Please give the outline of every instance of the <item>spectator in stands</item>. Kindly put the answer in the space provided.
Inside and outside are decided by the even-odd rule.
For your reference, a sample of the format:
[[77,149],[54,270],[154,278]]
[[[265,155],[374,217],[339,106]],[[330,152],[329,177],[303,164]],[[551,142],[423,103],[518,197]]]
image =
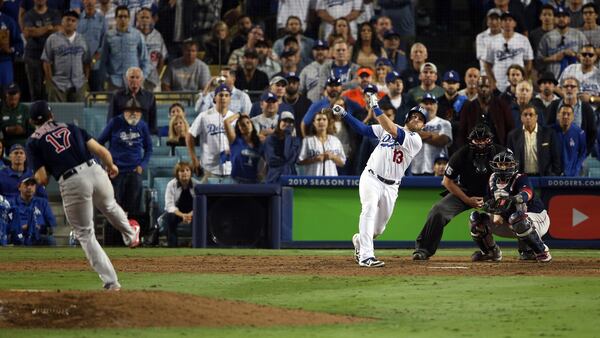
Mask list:
[[436,158],[434,162],[433,170],[434,176],[444,176],[446,168],[448,161],[448,157],[444,156],[439,156],[441,157]]
[[379,91],[377,87],[373,85],[373,79],[374,73],[372,69],[364,67],[358,70],[357,73],[359,81],[359,86],[346,90],[341,95],[353,101],[357,104],[362,107],[366,106],[366,92],[377,94],[379,100],[386,94],[383,92]]
[[243,59],[241,67],[238,67],[235,74],[235,86],[241,90],[256,91],[264,90],[269,84],[269,79],[267,74],[257,68],[259,62],[258,53],[253,49],[248,49],[244,51]]
[[[378,4],[381,9],[381,15],[390,17],[393,24],[393,29],[400,34],[402,40],[407,42],[412,43],[416,34],[414,5],[412,1],[404,1],[398,2],[394,0],[378,0]],[[402,79],[406,82],[405,78]]]
[[[222,83],[226,84],[231,89],[232,93],[231,95],[230,110],[234,112],[240,112],[246,115],[250,113],[252,105],[249,95],[243,91],[235,87],[236,77],[236,73],[228,67],[222,67],[218,77],[212,80],[213,83],[216,80],[215,88]],[[206,88],[202,96],[200,94],[195,106],[195,111],[198,113],[208,110],[214,106],[214,90],[208,92],[207,92]]]
[[[235,69],[242,64],[242,57],[244,57],[246,50],[255,50],[257,42],[264,40],[264,33],[263,29],[259,26],[254,26],[247,32],[247,39],[245,44],[239,48],[233,50],[228,61],[228,65],[232,68]],[[233,44],[231,48],[235,48]]]
[[389,93],[385,79],[388,73],[392,71],[392,64],[390,60],[386,58],[378,58],[375,63],[375,71],[374,82],[373,84],[377,87],[379,91],[383,92],[385,94]]
[[596,111],[600,104],[600,69],[596,66],[598,58],[594,46],[590,44],[586,44],[580,49],[578,56],[580,63],[570,65],[564,70],[559,79],[559,81],[567,77],[574,77],[580,82],[580,89],[579,98],[582,102],[589,103]]
[[[291,1],[281,0],[283,1],[278,1],[279,5],[277,13],[277,25],[278,35],[282,35],[281,33],[290,34],[290,18],[295,18],[293,19],[298,22],[293,24],[297,25],[299,30],[306,30],[307,24],[309,20],[309,10],[310,6],[313,2],[309,0],[299,0]],[[312,43],[308,45],[309,53]]]
[[281,175],[296,175],[296,163],[301,147],[301,141],[299,137],[295,136],[294,121],[293,113],[285,112],[280,115],[275,129],[272,135],[268,136],[264,143],[264,156],[267,167],[267,175],[265,179],[265,183],[278,183]]
[[17,219],[15,222],[18,227],[15,232],[16,237],[23,238],[23,244],[28,246],[33,245],[35,246],[42,245],[56,246],[56,242],[53,236],[57,223],[50,207],[47,199],[35,196],[37,184],[35,178],[29,176],[21,180],[18,187],[19,194],[10,199],[10,204],[14,211],[12,216]]
[[191,225],[193,220],[193,198],[195,194],[194,190],[194,186],[201,183],[192,176],[192,168],[188,162],[178,162],[174,169],[174,178],[168,182],[165,192],[165,212],[159,218],[158,222],[166,225],[167,233],[167,241],[169,247],[177,247],[178,243],[177,228],[180,223]]
[[231,51],[231,43],[229,35],[229,29],[227,25],[224,21],[217,21],[213,26],[211,36],[203,45],[203,50],[205,51],[204,62],[210,65],[226,65],[229,59]]
[[273,77],[276,74],[281,72],[281,66],[280,61],[277,57],[272,50],[270,42],[267,40],[261,40],[256,42],[255,47],[258,57],[259,62],[257,68],[262,71],[266,73],[269,78]]
[[235,30],[235,34],[232,36],[232,40],[231,49],[232,51],[242,47],[247,44],[248,39],[248,35],[254,26],[251,18],[247,15],[243,15],[237,19],[237,26]]
[[435,159],[443,155],[448,157],[448,147],[452,142],[452,127],[449,121],[441,118],[437,116],[438,106],[438,100],[431,94],[427,92],[421,101],[420,105],[427,110],[428,114],[426,123],[424,127],[421,131],[417,132],[423,141],[423,146],[419,152],[415,157],[411,166],[411,171],[413,175],[434,175],[433,169]]
[[168,56],[167,48],[162,36],[158,30],[154,29],[155,23],[152,16],[152,12],[150,8],[145,7],[138,10],[136,18],[136,27],[141,32],[145,42],[150,61],[150,65],[151,71],[144,83],[144,88],[149,91],[152,92],[160,86],[159,72],[161,72]]
[[109,120],[113,117],[122,114],[124,111],[124,107],[131,98],[135,98],[141,107],[142,111],[142,119],[147,123],[151,133],[156,134],[157,132],[157,124],[156,101],[154,95],[150,92],[142,88],[143,80],[144,80],[142,70],[137,67],[130,67],[125,74],[127,82],[127,86],[114,92],[110,101],[108,111],[107,120]]
[[307,98],[313,102],[321,99],[322,93],[319,86],[320,78],[320,68],[329,58],[329,47],[326,41],[322,40],[316,40],[312,48],[312,53],[314,61],[303,68],[300,74],[300,90],[302,94],[306,95]]
[[4,89],[4,98],[0,107],[0,132],[2,133],[5,146],[6,149],[10,149],[13,144],[25,144],[28,137],[33,131],[33,129],[28,121],[28,108],[24,104],[20,102],[21,94],[18,84],[12,83]]
[[24,54],[25,68],[30,94],[31,101],[44,99],[46,96],[43,83],[43,69],[41,57],[46,40],[50,35],[60,29],[61,17],[59,12],[54,9],[48,8],[46,0],[36,0],[34,6],[25,13],[23,21],[23,35],[26,39],[25,56]]
[[[460,113],[464,105],[468,100],[466,96],[460,95],[458,90],[460,87],[460,77],[457,71],[452,70],[445,72],[442,78],[442,85],[445,93],[437,99],[437,116],[448,121],[451,125],[452,139],[455,140],[459,137],[460,119]],[[449,157],[454,151],[459,149],[457,144],[451,142],[448,146],[448,151],[445,155]]]
[[503,13],[509,13],[513,17],[515,22],[515,26],[514,31],[526,36],[528,33],[525,19],[524,14],[524,6],[517,1],[505,0],[494,0],[495,8],[499,9]]
[[[229,110],[231,99],[231,90],[226,84],[221,84],[215,90],[215,105],[208,110],[200,113],[195,119],[186,137],[186,143],[190,157],[192,161],[192,169],[201,179],[201,183],[227,183],[231,182],[230,176],[231,170],[231,163],[226,155],[229,151],[228,141],[224,129],[224,119],[235,113]],[[196,139],[198,139],[201,147],[201,161],[198,160],[195,150]]]
[[570,27],[577,28],[582,27],[584,23],[582,10],[583,0],[571,0],[565,3],[565,11],[569,14],[570,20]]
[[10,162],[7,158],[6,159],[4,154],[5,148],[3,142],[4,141],[0,139],[0,170],[3,170],[5,167],[10,166]]
[[580,128],[573,124],[574,116],[574,110],[572,106],[564,105],[559,109],[557,116],[557,121],[553,126],[557,136],[557,140],[561,147],[561,154],[564,176],[579,176],[582,172],[583,164],[588,152],[586,148],[586,139],[585,132]]
[[356,39],[357,33],[357,25],[356,20],[360,14],[362,4],[363,0],[344,0],[332,2],[321,0],[317,0],[316,7],[317,14],[322,21],[321,25],[322,33],[321,37],[327,37],[334,29],[336,19],[343,18],[347,20],[351,35]]
[[[18,143],[12,145],[9,149],[9,153],[8,157],[10,161],[10,165],[1,170],[0,171],[0,194],[6,198],[20,194],[18,189],[19,184],[24,178],[33,176],[32,170],[26,166],[26,160],[27,158],[24,146]],[[48,199],[45,189],[42,185],[38,185],[36,191],[36,196]]]
[[[301,59],[299,60],[302,65],[308,65],[312,60],[311,50],[315,42],[310,38],[303,35],[303,29],[306,27],[305,24],[299,16],[295,16],[300,13],[294,13],[293,15],[289,15],[285,24],[285,35],[274,42],[273,46],[273,50],[277,55],[281,55],[284,49],[284,41],[289,38],[293,38],[298,42],[300,54]],[[295,6],[290,3],[295,3],[295,1],[284,1],[280,3],[280,11],[282,7]],[[308,13],[308,1],[298,1],[298,5],[302,6],[304,2],[307,4],[306,13]],[[281,16],[281,13],[277,14]]]
[[508,134],[507,141],[507,147],[513,151],[519,164],[519,172],[523,172],[530,176],[558,176],[562,174],[561,155],[561,146],[559,145],[555,131],[551,127],[546,127],[537,123],[538,117],[534,106],[530,105],[523,109],[521,113],[521,120],[523,127],[514,129]]
[[88,47],[84,37],[76,32],[79,15],[74,11],[67,11],[62,16],[62,29],[57,32],[50,35],[46,41],[41,58],[43,62],[43,67],[48,95],[48,101],[53,102],[83,102],[85,98],[86,85],[90,67],[90,56]]
[[[385,39],[385,33],[389,32],[394,32],[392,22],[389,16],[381,15],[379,16],[378,16],[375,22],[374,26],[377,37],[381,43],[383,43]],[[400,35],[398,35],[398,42],[400,39]]]
[[502,13],[499,9],[493,8],[488,11],[486,18],[487,29],[477,35],[475,44],[476,50],[476,57],[480,65],[481,75],[486,75],[485,70],[485,61],[489,44],[492,38],[502,33],[502,30],[500,17]]
[[478,95],[477,100],[466,102],[460,114],[460,130],[458,141],[460,145],[464,145],[471,130],[479,123],[485,124],[495,136],[495,142],[501,145],[506,145],[508,133],[514,128],[514,122],[512,117],[510,108],[505,101],[497,97],[492,94],[491,82],[488,76],[481,76],[478,85]]
[[520,120],[520,110],[517,106],[516,99],[516,85],[525,79],[525,72],[524,68],[517,64],[514,64],[509,66],[506,72],[506,77],[508,81],[508,85],[504,91],[498,96],[503,99],[513,110],[513,117],[515,121]]
[[469,101],[477,100],[478,86],[478,82],[481,75],[479,70],[475,67],[471,67],[466,70],[465,75],[465,79],[464,79],[466,87],[458,92],[459,95],[466,96]]
[[356,42],[353,47],[351,60],[363,67],[367,67],[375,69],[375,63],[377,59],[382,57],[387,58],[387,55],[380,41],[376,37],[372,26],[367,22],[366,22],[359,25],[359,34]]
[[300,78],[297,73],[285,73],[285,77],[288,83],[285,90],[285,95],[282,99],[282,102],[292,106],[295,120],[296,134],[301,136],[301,121],[313,102],[302,95],[299,90],[300,82]]
[[408,59],[405,53],[401,48],[400,43],[401,42],[399,33],[393,30],[389,30],[384,33],[383,38],[383,44],[384,50],[392,64],[392,68],[396,71],[401,74],[408,68]]
[[335,127],[333,119],[333,114],[330,107],[322,110],[314,116],[313,122],[308,130],[308,135],[302,141],[302,145],[298,159],[298,164],[303,167],[303,174],[309,176],[338,176],[337,167],[343,167],[346,161],[346,157],[341,142],[335,135]]
[[[21,38],[21,32],[17,22],[9,16],[0,12],[0,87],[4,87],[10,85],[14,80],[13,58],[16,57],[21,56],[23,52],[23,41]],[[3,0],[0,0],[0,8],[3,4]]]
[[[137,0],[133,1],[129,0],[112,0],[118,6],[126,6],[130,13],[132,18],[137,19],[138,12],[144,8],[150,9],[156,0]],[[130,21],[130,26],[137,22]]]
[[141,217],[140,209],[143,186],[143,173],[146,169],[153,151],[152,142],[148,125],[142,118],[143,108],[135,98],[131,98],[125,105],[123,114],[113,117],[109,122],[98,138],[98,143],[103,145],[110,141],[108,149],[112,156],[115,164],[119,170],[118,175],[112,179],[116,201],[128,214],[129,218]]
[[282,53],[280,57],[281,63],[281,73],[285,74],[293,72],[294,73],[300,73],[301,69],[299,65],[300,57],[298,50],[289,48],[291,49],[285,49]]
[[[103,44],[101,67],[105,69],[108,77],[107,82],[107,89],[112,90],[124,88],[124,76],[127,70],[133,67],[137,67],[142,70],[144,79],[151,73],[151,66],[147,48],[141,33],[136,29],[130,27],[130,13],[127,6],[117,6],[116,11],[117,26],[115,30],[109,30],[105,36],[106,38]],[[127,45],[127,49],[122,47]]]
[[210,82],[210,71],[208,66],[203,62],[197,58],[197,45],[195,41],[187,40],[183,45],[183,56],[170,62],[166,72],[162,80],[162,89],[165,91],[191,91],[195,92],[204,88]]
[[[536,106],[532,101],[533,95],[533,86],[529,81],[523,80],[517,84],[515,92],[515,107],[521,112],[526,106],[531,105]],[[545,116],[535,108],[538,116],[538,124],[545,125]],[[515,120],[515,128],[522,128],[521,121],[520,121]]]
[[545,119],[543,124],[546,124],[548,114],[547,110],[550,104],[554,101],[561,98],[555,94],[555,90],[558,83],[552,72],[545,72],[538,78],[537,82],[539,89],[539,93],[532,99],[532,103],[536,108],[539,115],[543,115]]
[[100,11],[96,9],[96,0],[83,0],[83,10],[80,15],[77,27],[77,33],[82,35],[87,45],[90,57],[91,67],[88,82],[90,91],[102,91],[103,87],[104,77],[103,70],[99,69],[100,65],[102,46],[108,27],[106,20]]
[[434,97],[438,98],[444,95],[444,89],[436,84],[436,82],[438,79],[438,71],[436,65],[430,62],[425,62],[421,67],[419,76],[420,84],[407,92],[407,98],[411,107],[419,104],[421,100],[426,93],[431,93]]
[[566,77],[561,80],[560,86],[563,93],[564,94],[562,99],[554,101],[548,106],[546,120],[546,125],[552,125],[556,123],[557,119],[557,113],[560,107],[564,105],[571,105],[574,109],[574,120],[573,124],[584,130],[586,137],[586,148],[589,153],[593,149],[596,136],[597,127],[595,123],[595,119],[593,109],[591,105],[582,101],[579,97],[579,87],[580,85],[577,79],[573,77]]
[[515,28],[517,20],[513,14],[504,12],[501,17],[502,34],[495,35],[489,42],[486,55],[484,60],[485,64],[486,75],[489,76],[492,83],[492,87],[500,91],[504,91],[508,85],[507,74],[508,67],[514,64],[524,67],[527,78],[531,72],[532,66],[532,61],[534,58],[533,51],[528,39],[522,34],[515,32]]
[[261,96],[261,100],[260,104],[261,112],[260,114],[251,118],[255,129],[258,135],[261,142],[264,142],[267,137],[273,133],[277,126],[278,121],[279,101],[277,97],[274,93],[267,91]]
[[413,88],[420,84],[420,79],[419,81],[421,67],[426,61],[428,57],[428,53],[427,49],[425,45],[421,43],[416,43],[411,46],[410,53],[410,57],[411,61],[410,64],[405,71],[401,73],[402,79],[405,86],[405,90],[408,91]]
[[570,19],[569,15],[563,6],[558,6],[555,10],[555,16],[556,28],[543,36],[539,45],[537,58],[544,64],[544,69],[552,72],[557,79],[564,69],[569,65],[577,62],[577,54],[583,45],[588,43],[586,36],[580,31],[574,28],[569,27]]
[[98,10],[105,18],[107,27],[107,31],[112,30],[116,28],[116,7],[111,0],[99,0],[99,4],[96,6]]
[[385,81],[389,92],[380,100],[380,105],[387,105],[391,106],[394,110],[395,123],[399,125],[404,125],[404,121],[407,113],[410,108],[408,105],[407,101],[404,97],[402,92],[404,87],[403,82],[400,75],[398,71],[390,71],[386,76]]
[[341,80],[343,88],[346,89],[356,86],[354,79],[358,77],[357,72],[359,68],[357,64],[350,61],[349,46],[347,42],[337,40],[332,46],[333,54],[333,60],[329,60],[325,61],[320,70],[319,79],[319,86],[321,93],[325,87],[326,80],[331,76],[335,77]]
[[593,45],[596,50],[596,55],[600,54],[600,27],[597,23],[598,17],[598,6],[592,3],[588,3],[582,6],[582,11],[584,23],[581,29],[583,33],[587,38],[589,43]]
[[326,40],[331,47],[337,40],[347,41],[350,50],[356,41],[350,32],[349,24],[347,19],[343,18],[340,18],[335,20],[334,26],[334,30],[330,33]]
[[[177,102],[174,102],[169,108],[168,116],[170,121],[175,115],[180,115],[184,117],[185,119],[185,110],[181,103]],[[167,126],[162,126],[158,127],[158,136],[163,137],[167,137],[169,134],[169,125],[165,125]]]
[[[539,15],[539,18],[541,22],[541,26],[535,29],[530,32],[528,37],[533,50],[535,56],[539,55],[539,51],[538,49],[543,36],[551,31],[555,28],[554,7],[550,4],[544,4]],[[538,58],[534,59],[534,67],[539,74],[545,72],[545,63]]]
[[[258,165],[261,158],[262,148],[262,144],[259,139],[258,134],[249,116],[241,113],[236,113],[225,119],[224,124],[226,136],[229,142],[231,163],[232,164],[231,175],[234,182],[245,184],[259,183],[260,177],[258,169]],[[235,127],[232,126],[235,120]]]
[[166,143],[169,146],[173,147],[182,146],[186,146],[185,139],[190,127],[184,115],[176,114],[170,118],[169,124],[168,137]]
[[[283,102],[283,99],[286,94],[286,90],[288,83],[287,79],[281,75],[276,75],[270,80],[268,90],[275,95],[278,99],[279,104],[279,108],[278,113],[281,113],[283,111],[288,111],[294,113],[294,109],[293,106]],[[250,117],[255,117],[261,113],[261,102],[253,102],[250,113]]]

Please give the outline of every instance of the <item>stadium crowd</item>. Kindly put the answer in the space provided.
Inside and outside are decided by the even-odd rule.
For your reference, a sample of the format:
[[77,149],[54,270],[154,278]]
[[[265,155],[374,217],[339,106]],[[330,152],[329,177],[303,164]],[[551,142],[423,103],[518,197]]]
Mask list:
[[[26,167],[23,146],[32,130],[22,98],[55,102],[81,102],[89,92],[111,91],[106,128],[97,136],[99,143],[106,143],[122,173],[113,180],[118,202],[134,215],[143,189],[142,177],[153,154],[153,134],[163,138],[170,147],[185,147],[191,163],[179,164],[166,192],[168,223],[189,220],[189,183],[277,183],[282,175],[355,175],[360,173],[376,144],[355,134],[344,120],[334,117],[330,108],[337,103],[366,124],[378,123],[365,104],[365,93],[377,94],[384,113],[401,126],[409,109],[419,104],[428,111],[428,121],[420,135],[425,145],[409,169],[408,175],[442,175],[449,156],[467,142],[467,137],[476,124],[485,123],[494,135],[494,142],[513,149],[521,170],[531,176],[583,176],[585,158],[598,157],[600,100],[598,1],[568,0],[470,0],[473,26],[482,28],[475,38],[475,54],[465,74],[436,66],[445,60],[430,60],[426,44],[420,41],[416,29],[415,1],[407,0],[283,0],[277,1],[193,0],[0,0],[0,84],[3,88],[0,121],[2,160],[0,175],[0,195],[16,199],[13,205],[26,205],[35,215],[42,214],[46,207],[31,207],[46,194],[40,186],[31,194],[31,170]],[[176,102],[168,109],[169,126],[158,126],[156,92],[195,92],[198,98],[193,108]],[[444,12],[452,1],[440,1],[435,4],[436,23],[445,28]],[[39,217],[38,233],[51,236],[54,217]],[[23,63],[26,79],[17,78],[17,63]],[[31,232],[37,227],[27,222],[20,232]],[[184,214],[177,205],[184,187]],[[137,197],[125,203],[124,191]]]

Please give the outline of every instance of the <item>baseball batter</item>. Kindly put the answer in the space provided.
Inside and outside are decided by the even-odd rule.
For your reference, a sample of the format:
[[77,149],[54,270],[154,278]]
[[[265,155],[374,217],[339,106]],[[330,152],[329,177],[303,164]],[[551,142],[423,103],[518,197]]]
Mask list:
[[110,176],[114,177],[119,173],[108,150],[95,141],[85,130],[73,125],[54,121],[51,109],[45,101],[35,101],[30,107],[30,123],[35,126],[36,130],[27,141],[27,148],[35,174],[35,178],[38,183],[46,185],[49,179],[48,174],[52,175],[58,182],[66,216],[92,267],[99,275],[106,290],[119,291],[120,287],[115,270],[110,260],[96,239],[94,231],[93,214],[94,207],[98,208],[113,226],[121,232],[125,243],[132,248],[140,245],[139,234],[140,230],[138,225],[130,225],[126,215],[120,206],[115,201],[113,188],[108,176],[101,166],[96,163],[93,156],[99,158],[105,166]]
[[400,127],[387,117],[378,106],[377,96],[369,95],[367,101],[367,105],[373,112],[380,124],[367,126],[346,112],[341,106],[335,105],[333,109],[334,114],[342,116],[357,132],[366,137],[379,139],[379,143],[371,155],[361,175],[359,185],[359,192],[362,208],[359,221],[359,233],[354,235],[352,239],[355,249],[355,261],[362,267],[384,267],[384,262],[375,258],[373,239],[384,232],[387,223],[393,211],[401,180],[410,164],[422,147],[422,140],[416,132],[422,129],[425,123],[427,114],[426,110],[419,106],[412,108],[407,115],[404,127]]

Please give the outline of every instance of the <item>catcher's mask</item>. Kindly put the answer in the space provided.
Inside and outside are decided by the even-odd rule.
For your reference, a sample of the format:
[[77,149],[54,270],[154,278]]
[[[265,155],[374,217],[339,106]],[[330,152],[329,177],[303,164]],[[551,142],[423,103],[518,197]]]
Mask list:
[[480,123],[475,126],[470,133],[468,137],[469,145],[472,151],[477,155],[483,155],[488,153],[492,148],[492,141],[494,136],[488,126],[484,124]]
[[505,182],[509,180],[517,171],[518,162],[515,160],[513,152],[509,149],[505,150],[495,155],[493,159],[490,162],[490,166],[498,179]]

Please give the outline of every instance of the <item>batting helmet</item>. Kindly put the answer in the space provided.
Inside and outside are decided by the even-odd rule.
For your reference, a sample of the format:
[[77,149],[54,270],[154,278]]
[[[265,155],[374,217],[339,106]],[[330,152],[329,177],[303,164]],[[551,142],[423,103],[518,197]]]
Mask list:
[[414,107],[407,113],[404,123],[406,124],[411,119],[412,115],[416,114],[420,114],[422,119],[423,119],[423,123],[426,123],[428,114],[427,110],[419,105],[418,105]]

